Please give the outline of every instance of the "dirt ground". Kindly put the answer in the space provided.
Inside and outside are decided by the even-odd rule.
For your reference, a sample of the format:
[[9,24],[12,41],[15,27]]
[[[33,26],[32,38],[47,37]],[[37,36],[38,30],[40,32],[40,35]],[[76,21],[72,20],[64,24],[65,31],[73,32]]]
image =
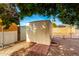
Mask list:
[[79,56],[79,39],[60,39],[59,43],[60,41],[59,45],[56,46],[55,44],[52,44],[50,47],[49,51],[48,56]]
[[8,56],[12,54],[13,52],[18,51],[21,49],[23,49],[29,47],[30,43],[25,42],[27,41],[24,41],[20,42],[14,43],[3,47],[6,47],[4,48],[0,47],[0,56]]
[[[59,39],[59,43],[57,44],[51,44],[49,49],[48,52],[47,56],[79,56],[79,39]],[[22,49],[12,54],[14,56],[39,56],[37,55],[33,55],[28,53],[27,49]]]

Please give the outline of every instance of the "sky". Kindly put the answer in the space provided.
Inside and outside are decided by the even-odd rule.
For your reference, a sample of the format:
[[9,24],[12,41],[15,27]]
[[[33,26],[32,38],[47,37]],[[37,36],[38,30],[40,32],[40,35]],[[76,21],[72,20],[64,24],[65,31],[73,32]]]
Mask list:
[[[53,20],[53,16],[48,17],[48,16],[39,15],[37,14],[33,14],[33,15],[29,17],[29,16],[24,17],[20,22],[20,26],[25,26],[26,24],[27,23],[35,21],[47,20],[51,20],[49,21]],[[56,17],[55,22],[57,25],[61,25],[63,23],[59,20],[60,19]],[[19,8],[17,7],[16,6],[16,11],[19,12],[20,12]]]
[[[29,17],[29,16],[22,18],[24,19],[20,21],[20,25],[23,26],[27,25],[25,24],[27,23],[35,21],[47,20],[51,20],[49,21],[53,20],[53,17],[50,17],[41,15],[37,15],[33,14],[33,15]],[[54,22],[58,25],[61,25],[62,24],[61,20],[60,22],[58,18],[54,19],[57,21]]]

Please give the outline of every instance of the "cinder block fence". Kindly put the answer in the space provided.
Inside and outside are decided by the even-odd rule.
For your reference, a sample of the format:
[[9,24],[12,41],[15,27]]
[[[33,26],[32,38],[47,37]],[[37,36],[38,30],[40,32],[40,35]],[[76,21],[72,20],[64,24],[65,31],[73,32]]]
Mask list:
[[[13,43],[17,41],[17,36],[18,38],[17,33],[17,31],[10,31],[6,32],[2,33],[4,32],[0,32],[0,45],[1,47],[2,43],[4,44],[8,44]],[[3,35],[4,33],[4,37]]]

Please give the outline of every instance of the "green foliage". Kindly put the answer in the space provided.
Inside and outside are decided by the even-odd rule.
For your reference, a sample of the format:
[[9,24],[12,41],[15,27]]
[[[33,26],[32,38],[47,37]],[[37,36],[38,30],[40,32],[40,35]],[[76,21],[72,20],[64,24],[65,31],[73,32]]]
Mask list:
[[56,23],[52,22],[52,25],[54,28],[57,27]]
[[18,19],[15,9],[12,9],[12,8],[11,4],[0,4],[0,17],[2,20],[2,25],[6,25],[5,29],[6,27],[7,29],[10,25],[11,24],[14,22],[14,23],[18,24],[18,22],[19,24]]
[[[12,23],[12,22],[16,22],[14,23],[19,24],[19,20],[18,22],[20,16],[21,20],[23,18],[26,16],[31,16],[33,14],[37,14],[49,16],[52,15],[54,16],[54,20],[55,19],[57,15],[58,15],[58,16],[60,19],[64,24],[77,25],[79,28],[79,4],[63,4],[65,3],[61,4],[49,3],[18,3],[20,4],[16,4],[19,9],[20,9],[20,12],[18,13],[19,17],[17,17],[11,16],[15,14],[18,15],[16,14],[17,12],[15,10],[17,9],[15,8],[16,6],[14,8],[14,9],[11,8],[12,7],[14,7],[9,5],[12,5],[10,4],[0,4],[0,17],[3,21],[3,25],[6,25],[4,24],[8,25]],[[7,6],[11,6],[10,7],[10,9],[9,7]]]
[[46,3],[46,4],[39,3],[35,4],[37,3],[31,4],[33,3],[27,4],[23,3],[25,4],[17,4],[17,5],[19,8],[21,12],[20,13],[20,17],[22,18],[26,16],[31,16],[33,14],[38,14],[50,16],[51,15],[56,15],[56,7],[55,9],[56,5],[57,4],[50,4]]
[[31,16],[32,14],[36,14],[47,15],[48,16],[53,15],[54,16],[54,20],[57,14],[58,16],[63,23],[66,24],[75,25],[79,26],[78,23],[79,25],[79,4],[67,4],[63,3],[61,4],[47,3],[37,3],[31,4],[32,3],[28,4],[17,4],[21,11],[20,14],[21,19],[22,18],[26,16]]
[[58,9],[60,13],[59,17],[62,22],[66,24],[75,25],[79,26],[78,23],[79,25],[79,4],[59,4]]

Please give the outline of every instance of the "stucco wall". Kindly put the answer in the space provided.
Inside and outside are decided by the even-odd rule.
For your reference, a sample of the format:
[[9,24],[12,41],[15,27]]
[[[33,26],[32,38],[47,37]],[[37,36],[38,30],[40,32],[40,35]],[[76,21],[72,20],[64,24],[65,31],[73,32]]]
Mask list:
[[53,28],[52,32],[53,32],[52,36],[55,37],[68,38],[79,38],[79,29],[77,29],[74,27],[70,28],[72,27],[55,27],[57,28]]
[[[9,32],[4,32],[4,44],[8,44],[13,43],[17,41],[17,31],[7,31]],[[3,42],[3,36],[1,31],[0,34],[0,47]]]
[[72,38],[78,38],[79,40],[79,29],[75,29],[75,33],[72,34]]
[[[39,22],[34,22],[30,23],[29,28],[26,32],[26,41],[29,42],[35,42],[41,44],[50,45],[50,40],[49,27],[49,21],[37,21]],[[26,26],[26,28],[27,28],[27,27]]]

